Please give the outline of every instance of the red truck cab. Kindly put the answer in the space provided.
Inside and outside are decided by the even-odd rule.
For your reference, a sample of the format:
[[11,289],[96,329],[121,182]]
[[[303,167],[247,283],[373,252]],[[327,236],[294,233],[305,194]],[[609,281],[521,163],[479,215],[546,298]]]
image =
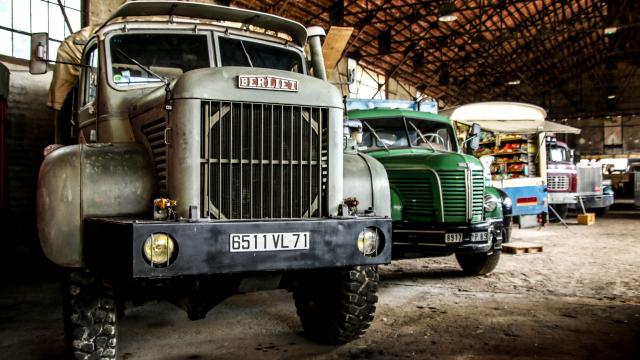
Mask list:
[[[557,140],[553,138],[547,138],[547,184],[549,205],[551,205],[561,218],[565,218],[570,205],[575,205],[577,201],[577,171],[576,166],[573,162],[573,157],[566,143]],[[550,215],[555,215],[550,210]]]

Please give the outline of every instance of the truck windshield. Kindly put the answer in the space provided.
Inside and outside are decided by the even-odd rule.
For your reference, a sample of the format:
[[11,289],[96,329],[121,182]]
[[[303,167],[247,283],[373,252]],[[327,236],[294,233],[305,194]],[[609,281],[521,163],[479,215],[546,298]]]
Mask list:
[[369,150],[377,150],[384,149],[385,145],[389,148],[399,148],[414,147],[427,148],[440,151],[457,151],[453,134],[450,127],[446,124],[420,119],[413,119],[398,117],[400,118],[368,119],[369,120],[361,119],[375,130],[378,136],[373,135],[365,126],[364,131],[362,145],[367,146]]
[[135,64],[134,60],[145,66],[158,75],[171,79],[176,78],[186,71],[201,68],[210,67],[208,40],[205,34],[172,34],[162,33],[144,34],[131,33],[113,36],[110,40],[111,68],[111,78],[116,85],[127,86],[160,82],[162,81]]
[[568,151],[564,147],[552,146],[551,146],[549,151],[548,154],[548,161],[553,162],[568,162],[570,157]]
[[302,73],[303,71],[301,54],[297,52],[283,47],[270,45],[242,39],[219,36],[218,41],[220,52],[221,66],[237,66],[265,68],[281,70]]

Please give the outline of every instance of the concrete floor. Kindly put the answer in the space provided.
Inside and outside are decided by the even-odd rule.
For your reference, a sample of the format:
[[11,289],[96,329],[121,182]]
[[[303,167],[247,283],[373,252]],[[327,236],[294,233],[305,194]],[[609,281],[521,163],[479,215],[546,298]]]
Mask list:
[[[128,310],[119,327],[120,359],[235,359],[239,358],[296,359],[303,358],[326,359],[375,359],[398,358],[477,359],[537,358],[552,359],[640,359],[640,215],[634,211],[612,213],[591,226],[570,225],[568,229],[555,223],[542,229],[514,230],[513,239],[535,242],[544,245],[544,253],[524,255],[503,255],[497,269],[486,277],[463,277],[454,258],[404,260],[382,268],[380,298],[375,320],[365,337],[342,347],[320,346],[304,337],[290,295],[282,290],[234,296],[212,310],[204,320],[190,322],[182,311],[167,303],[154,303]],[[62,356],[62,326],[59,287],[54,281],[12,283],[4,282],[0,291],[0,359],[56,359]]]

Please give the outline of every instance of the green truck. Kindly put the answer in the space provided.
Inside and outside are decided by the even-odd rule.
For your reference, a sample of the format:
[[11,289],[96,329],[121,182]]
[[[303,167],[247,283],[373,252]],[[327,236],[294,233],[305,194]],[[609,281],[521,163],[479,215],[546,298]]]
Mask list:
[[[350,104],[348,116],[351,121],[360,120],[364,124],[360,150],[375,158],[384,165],[390,182],[393,228],[393,258],[399,258],[454,255],[465,273],[478,275],[492,272],[499,260],[502,243],[509,240],[511,227],[511,201],[503,191],[486,185],[482,164],[475,157],[461,153],[452,123],[448,118],[432,113],[400,108],[380,108],[375,102],[367,101],[374,108],[356,109],[355,101]],[[473,141],[473,134],[466,141]]]

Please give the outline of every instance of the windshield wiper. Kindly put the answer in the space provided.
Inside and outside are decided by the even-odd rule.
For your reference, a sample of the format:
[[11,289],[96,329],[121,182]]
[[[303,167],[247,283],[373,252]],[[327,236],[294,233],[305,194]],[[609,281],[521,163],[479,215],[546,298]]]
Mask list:
[[139,67],[150,75],[155,77],[162,81],[163,82],[165,86],[169,86],[169,84],[170,84],[168,79],[154,72],[149,68],[139,62],[121,50],[116,48],[115,51],[119,53],[119,54]]
[[363,121],[362,123],[367,127],[376,138],[384,147],[387,151],[390,151],[386,144],[385,144],[375,131],[368,123]]
[[240,42],[240,43],[244,53],[250,66],[251,67],[253,68],[254,67],[251,60],[250,56],[244,45],[244,43],[241,39]]
[[408,122],[415,130],[419,135],[425,144],[426,143],[431,149],[431,150],[435,151],[435,149],[430,142],[426,140],[426,139],[419,129],[410,121],[408,121]]

